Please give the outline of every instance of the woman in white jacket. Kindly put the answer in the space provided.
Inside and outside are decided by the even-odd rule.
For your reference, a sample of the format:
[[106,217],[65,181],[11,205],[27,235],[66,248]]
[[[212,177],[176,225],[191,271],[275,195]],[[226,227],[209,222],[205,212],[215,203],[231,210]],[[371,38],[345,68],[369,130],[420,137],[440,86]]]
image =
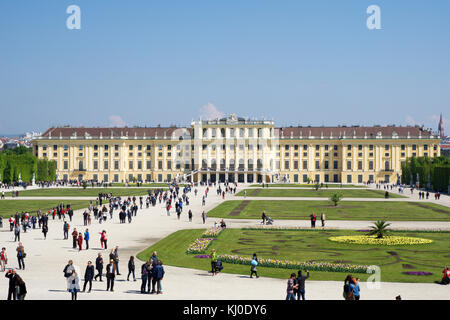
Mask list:
[[74,269],[71,276],[67,278],[67,281],[68,291],[71,292],[72,296],[72,300],[77,300],[77,294],[80,290],[79,282],[79,278]]

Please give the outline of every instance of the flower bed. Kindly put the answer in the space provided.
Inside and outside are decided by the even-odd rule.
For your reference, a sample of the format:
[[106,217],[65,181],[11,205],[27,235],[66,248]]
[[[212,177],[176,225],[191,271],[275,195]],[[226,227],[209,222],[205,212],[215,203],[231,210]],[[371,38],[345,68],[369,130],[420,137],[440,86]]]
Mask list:
[[434,274],[430,272],[418,271],[410,271],[408,272],[403,272],[404,274],[411,275],[419,275],[417,276],[424,275],[430,275]]
[[200,254],[205,252],[207,248],[211,243],[213,240],[217,240],[213,238],[198,238],[188,247],[187,252],[187,253],[191,254],[198,253]]
[[197,255],[193,258],[210,258],[210,255]]
[[[260,258],[258,261],[258,266],[265,267],[281,268],[290,269],[304,269],[312,271],[340,272],[361,273],[367,273],[368,266],[362,265],[336,264],[321,262],[301,262],[285,260],[268,259]],[[247,265],[251,265],[252,258],[234,255],[218,255],[217,258],[223,262],[237,264]]]
[[299,227],[291,226],[293,227],[273,226],[267,226],[269,227],[263,226],[256,226],[252,227],[245,227],[241,229],[248,230],[258,230],[279,231],[297,231],[295,230],[304,231],[328,231],[339,230],[337,229],[332,229],[320,227],[318,228],[303,227]]
[[392,246],[395,245],[407,245],[426,244],[434,242],[428,239],[412,237],[394,236],[387,236],[380,239],[375,236],[363,235],[365,236],[346,236],[330,237],[329,240],[336,242],[354,244],[359,244],[382,245]]
[[201,238],[217,238],[217,236],[221,233],[223,229],[220,227],[210,227],[212,228],[208,228],[201,236]]

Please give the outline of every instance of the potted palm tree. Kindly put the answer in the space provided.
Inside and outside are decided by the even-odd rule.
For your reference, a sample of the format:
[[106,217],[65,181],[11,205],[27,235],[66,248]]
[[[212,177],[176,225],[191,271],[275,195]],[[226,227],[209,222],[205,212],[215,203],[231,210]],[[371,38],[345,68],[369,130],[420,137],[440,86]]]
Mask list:
[[377,220],[371,228],[373,230],[369,231],[369,235],[376,235],[378,239],[380,239],[388,235],[389,231],[389,230],[387,227],[391,225],[391,224],[383,220]]

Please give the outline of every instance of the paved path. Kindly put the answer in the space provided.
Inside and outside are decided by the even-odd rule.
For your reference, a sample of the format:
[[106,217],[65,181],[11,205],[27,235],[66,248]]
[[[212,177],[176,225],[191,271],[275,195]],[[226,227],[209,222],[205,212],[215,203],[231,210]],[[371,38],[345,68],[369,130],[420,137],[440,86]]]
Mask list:
[[[194,212],[193,222],[187,222],[186,210],[178,222],[174,213],[169,218],[161,204],[139,211],[131,224],[118,224],[116,210],[114,219],[101,224],[95,221],[88,227],[91,234],[90,249],[80,251],[72,249],[72,239],[63,240],[62,221],[49,220],[49,233],[45,241],[39,229],[20,234],[27,253],[26,270],[17,271],[27,283],[27,299],[70,299],[70,294],[66,290],[66,282],[62,271],[68,260],[72,259],[82,276],[88,260],[94,261],[99,252],[107,259],[111,248],[119,244],[120,266],[121,275],[116,278],[115,293],[106,292],[106,282],[94,282],[92,294],[79,294],[79,299],[218,299],[285,299],[286,280],[269,278],[249,279],[247,275],[221,274],[216,277],[211,277],[204,271],[166,266],[166,276],[163,283],[165,293],[161,296],[139,294],[140,285],[139,274],[141,262],[136,261],[138,282],[126,281],[127,262],[130,255],[134,255],[175,231],[190,228],[203,228],[212,226],[215,220],[209,217],[206,224],[202,224],[200,214],[202,210],[210,210],[222,201],[215,193],[215,187],[211,190],[206,206],[202,208],[200,194],[203,194],[203,188],[199,188],[199,195],[195,198],[192,192],[190,209]],[[381,283],[381,290],[370,290],[362,284],[362,299],[392,299],[400,293],[404,299],[448,299],[448,287],[430,284]],[[307,281],[307,298],[312,299],[341,299],[342,289],[342,282],[330,281]],[[0,243],[7,248],[9,259],[9,267],[18,267],[14,252],[17,245],[12,234],[6,225],[0,233]],[[330,227],[342,227],[367,228],[369,222],[359,221],[330,221],[326,223]],[[258,220],[227,220],[229,227],[236,227],[258,225]],[[98,233],[102,230],[106,230],[108,234],[108,250],[101,250]],[[71,226],[83,231],[86,227],[82,225],[81,210],[77,210]],[[0,298],[7,298],[7,279],[0,276]],[[398,222],[399,226],[424,227],[425,222]],[[308,221],[280,221],[280,224],[307,225]],[[429,222],[429,228],[434,228]]]

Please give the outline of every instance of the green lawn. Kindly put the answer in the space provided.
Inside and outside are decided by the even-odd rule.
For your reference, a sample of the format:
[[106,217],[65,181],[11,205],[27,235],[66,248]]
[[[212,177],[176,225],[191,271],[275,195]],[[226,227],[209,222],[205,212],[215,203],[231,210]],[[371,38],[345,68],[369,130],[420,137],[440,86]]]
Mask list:
[[[387,246],[353,245],[338,243],[328,240],[330,236],[351,235],[363,235],[359,231],[341,230],[320,230],[312,231],[304,230],[282,231],[231,229],[227,229],[220,234],[217,240],[213,241],[207,250],[208,254],[212,248],[216,249],[217,254],[229,254],[245,256],[251,256],[255,253],[262,258],[266,258],[294,260],[299,262],[310,261],[359,265],[378,265],[381,269],[381,281],[394,282],[431,282],[441,279],[441,271],[448,263],[449,256],[448,245],[450,238],[450,232],[435,233],[417,232],[395,232],[395,236],[407,236],[427,238],[435,241],[430,244],[407,246]],[[195,258],[195,254],[185,254],[186,250],[191,243],[202,234],[203,230],[196,230],[182,230],[172,234],[138,254],[139,259],[146,260],[150,257],[153,251],[157,251],[160,259],[167,265],[192,268],[203,270],[210,270],[210,259]],[[265,267],[258,267],[258,272],[261,276],[286,279],[297,270]],[[325,272],[311,271],[310,280],[344,280],[347,274],[339,272]],[[250,275],[250,266],[225,263],[223,272]],[[420,271],[433,272],[432,276],[416,276],[402,274],[406,271]],[[369,275],[356,273],[354,275],[365,281]]]
[[[47,188],[28,190],[19,191],[19,196],[25,197],[30,196],[60,196],[58,197],[64,196],[73,197],[80,196],[85,196],[98,197],[99,193],[111,193],[118,196],[134,196],[147,195],[148,193],[146,188],[133,188],[129,187],[121,188],[85,188],[87,189],[72,187],[67,188]],[[9,192],[4,194],[6,197],[10,197],[11,193]]]
[[89,200],[72,200],[68,201],[60,200],[0,200],[0,215],[3,217],[9,217],[17,212],[28,212],[34,215],[39,208],[44,212],[59,205],[61,203],[70,204],[73,210],[85,208],[89,206]]
[[[295,187],[302,187],[300,188],[308,187],[313,188],[315,184],[304,184],[288,183],[284,184],[282,183],[278,184],[274,183],[275,184],[268,184],[270,189],[272,187],[278,188],[276,187],[284,187],[288,188]],[[342,188],[367,188],[366,186],[358,185],[354,185],[344,184],[343,183]],[[328,183],[328,187],[338,188],[342,186],[341,185],[336,183]],[[263,185],[261,184],[252,184],[251,187],[260,187]],[[325,188],[326,183],[324,183],[322,188],[326,189],[326,186]],[[265,183],[265,189],[266,187],[267,183],[266,185]]]
[[[375,220],[382,219],[390,221],[450,221],[450,208],[431,203],[410,202],[370,201],[341,201],[336,208],[331,201],[279,200],[275,201],[271,200],[252,200],[243,202],[242,200],[230,200],[222,203],[207,213],[209,217],[241,219],[260,219],[263,210],[269,216],[275,220],[280,219],[309,219],[309,215],[313,212],[318,216],[324,211],[327,220]],[[238,208],[240,205],[242,210]]]
[[[260,197],[325,197],[329,198],[336,193],[340,193],[343,197],[358,198],[384,198],[385,192],[380,190],[367,189],[355,190],[350,190],[346,189],[340,190],[333,190],[321,189],[317,190],[309,189],[272,189],[247,189],[247,196]],[[397,194],[389,193],[391,198],[404,198],[406,197]],[[244,189],[237,194],[237,196],[244,196]]]

